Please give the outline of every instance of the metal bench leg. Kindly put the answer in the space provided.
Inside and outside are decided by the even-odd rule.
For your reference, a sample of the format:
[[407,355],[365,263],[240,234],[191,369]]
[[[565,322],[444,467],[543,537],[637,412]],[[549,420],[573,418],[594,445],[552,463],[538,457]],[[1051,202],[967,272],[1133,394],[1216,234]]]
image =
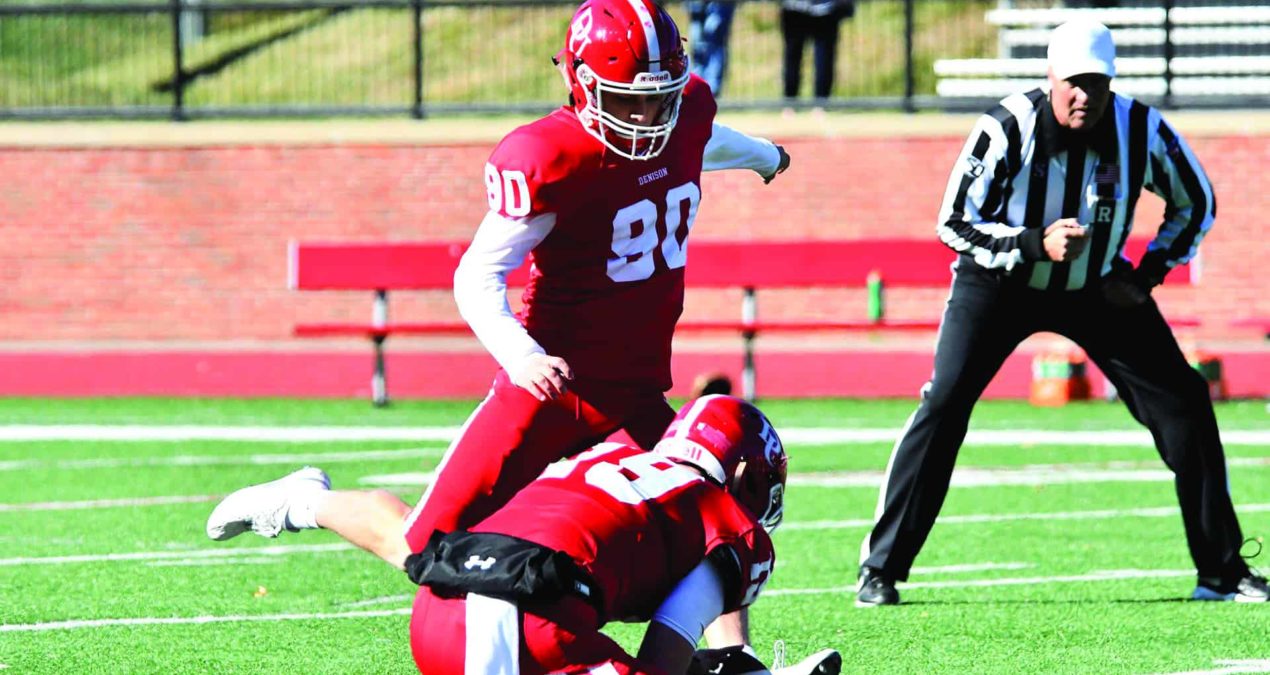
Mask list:
[[756,371],[754,353],[754,344],[755,332],[746,330],[743,334],[743,360],[742,383],[742,395],[746,400],[753,401],[756,394]]
[[[372,396],[373,404],[377,407],[383,407],[388,404],[384,348],[385,335],[377,335],[372,338],[374,345],[374,370],[372,378]],[[387,291],[383,289],[376,289],[372,312],[372,325],[381,329],[387,325],[388,317],[388,310]]]
[[[756,371],[754,355],[754,345],[756,330],[744,330],[742,334],[743,343],[742,395],[746,400],[753,401],[756,394]],[[757,306],[756,291],[753,286],[748,286],[743,289],[742,308],[742,323],[752,326],[757,320]]]
[[373,338],[374,348],[374,370],[372,378],[372,396],[373,404],[377,407],[383,407],[388,405],[388,399],[386,385],[386,379],[384,346],[385,336],[377,336]]

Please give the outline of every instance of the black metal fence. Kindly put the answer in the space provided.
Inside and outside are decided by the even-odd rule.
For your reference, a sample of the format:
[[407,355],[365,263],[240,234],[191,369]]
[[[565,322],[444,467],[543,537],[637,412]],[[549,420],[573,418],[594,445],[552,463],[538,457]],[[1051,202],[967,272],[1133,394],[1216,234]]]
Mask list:
[[[157,2],[86,1],[75,4],[0,4],[0,118],[143,117],[410,115],[417,117],[454,112],[541,111],[563,100],[563,86],[549,59],[560,47],[576,0],[321,0],[271,1],[169,0]],[[730,63],[721,105],[734,108],[823,107],[981,109],[988,96],[940,94],[936,64],[1000,57],[1006,27],[989,19],[991,11],[1052,5],[1004,0],[857,0],[855,17],[842,22],[834,95],[824,100],[782,98],[780,7],[774,0],[741,0],[732,24]],[[1176,3],[1090,0],[1083,5],[1170,6]],[[683,3],[668,5],[686,35],[688,22]],[[1165,57],[1174,53],[1167,12],[1163,21]],[[1257,101],[1254,88],[1234,103]],[[1165,94],[1172,75],[1165,58]],[[1215,105],[1229,100],[1211,96],[1204,99]]]

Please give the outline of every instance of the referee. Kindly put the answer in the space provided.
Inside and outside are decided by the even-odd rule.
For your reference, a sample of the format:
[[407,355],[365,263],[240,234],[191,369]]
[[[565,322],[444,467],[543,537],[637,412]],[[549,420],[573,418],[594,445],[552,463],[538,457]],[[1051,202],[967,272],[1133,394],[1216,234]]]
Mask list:
[[[1010,96],[979,119],[954,167],[944,197],[937,231],[943,243],[960,253],[939,334],[932,377],[894,449],[878,501],[875,526],[863,542],[856,606],[894,605],[900,601],[894,582],[905,580],[941,508],[975,402],[1011,352],[1029,335],[1043,330],[1062,334],[1080,345],[1116,387],[1135,419],[1149,428],[1164,461],[1174,474],[1189,550],[1199,575],[1194,600],[1267,601],[1267,580],[1253,573],[1239,553],[1243,539],[1228,490],[1224,453],[1206,383],[1186,361],[1150,293],[1173,267],[1192,259],[1215,214],[1215,199],[1206,175],[1185,140],[1150,107],[1110,91],[1115,51],[1110,31],[1100,23],[1078,19],[1054,30],[1048,49],[1048,87]],[[1166,200],[1165,219],[1136,269],[1122,254],[1138,198],[1144,188]]]

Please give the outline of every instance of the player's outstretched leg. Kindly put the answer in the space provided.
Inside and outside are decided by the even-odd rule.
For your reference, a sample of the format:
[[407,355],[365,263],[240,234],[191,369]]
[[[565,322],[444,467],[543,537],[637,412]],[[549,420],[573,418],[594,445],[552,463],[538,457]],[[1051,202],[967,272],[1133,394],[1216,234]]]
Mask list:
[[276,537],[284,528],[295,532],[304,525],[292,521],[296,519],[314,520],[314,514],[290,514],[293,504],[299,501],[310,502],[314,492],[330,490],[330,480],[325,472],[316,467],[305,467],[280,479],[240,489],[225,497],[213,510],[206,523],[206,532],[211,539],[221,541],[230,539],[249,530],[263,537]]

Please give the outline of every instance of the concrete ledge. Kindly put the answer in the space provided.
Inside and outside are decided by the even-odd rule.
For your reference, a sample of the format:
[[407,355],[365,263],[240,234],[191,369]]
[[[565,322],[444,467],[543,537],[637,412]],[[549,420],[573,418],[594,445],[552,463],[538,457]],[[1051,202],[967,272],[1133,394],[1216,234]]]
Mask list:
[[[246,145],[425,145],[489,144],[537,116],[499,116],[442,118],[419,121],[401,119],[381,120],[261,121],[198,121],[181,123],[148,121],[126,122],[0,122],[0,147],[25,148],[145,147],[168,148]],[[718,120],[748,133],[780,139],[810,138],[933,137],[964,137],[978,115],[930,113],[860,113],[827,111],[786,114],[778,112],[723,112]],[[1169,111],[1165,116],[1189,136],[1270,135],[1270,111]]]

